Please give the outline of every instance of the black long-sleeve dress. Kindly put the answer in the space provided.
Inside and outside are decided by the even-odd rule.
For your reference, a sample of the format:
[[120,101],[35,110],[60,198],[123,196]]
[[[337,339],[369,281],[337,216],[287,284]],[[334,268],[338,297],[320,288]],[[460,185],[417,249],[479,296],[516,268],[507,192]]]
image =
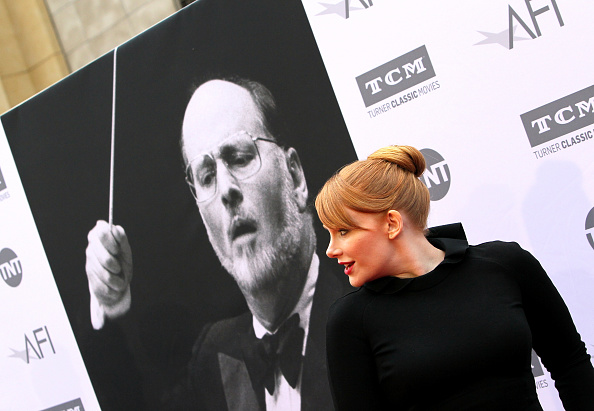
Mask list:
[[515,243],[491,242],[469,247],[460,224],[436,228],[428,238],[433,245],[445,251],[445,260],[431,272],[413,279],[386,277],[373,281],[336,301],[330,310],[327,328],[327,351],[331,389],[337,410],[453,410],[498,410],[541,410],[531,369],[531,349],[535,350],[553,377],[566,411],[594,410],[594,371],[588,355],[564,302],[538,261]]

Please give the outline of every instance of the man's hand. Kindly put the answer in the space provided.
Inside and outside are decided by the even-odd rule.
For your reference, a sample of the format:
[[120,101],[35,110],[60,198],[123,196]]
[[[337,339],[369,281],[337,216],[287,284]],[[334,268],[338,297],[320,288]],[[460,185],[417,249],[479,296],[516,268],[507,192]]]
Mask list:
[[91,300],[91,321],[94,329],[102,329],[106,318],[114,319],[123,315],[129,311],[131,302],[130,283],[132,276],[132,254],[127,237],[124,230],[121,226],[112,226],[111,232],[106,221],[98,221],[96,225],[88,234],[88,245],[86,251],[86,272],[88,280]]

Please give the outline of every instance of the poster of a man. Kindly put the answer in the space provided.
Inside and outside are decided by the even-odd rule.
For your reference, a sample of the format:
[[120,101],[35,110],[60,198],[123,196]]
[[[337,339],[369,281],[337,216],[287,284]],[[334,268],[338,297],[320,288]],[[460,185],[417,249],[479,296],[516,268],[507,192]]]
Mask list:
[[356,156],[300,1],[248,0],[200,0],[117,49],[113,229],[107,224],[112,85],[114,52],[109,53],[1,118],[53,273],[88,372],[102,409],[166,409],[317,410],[332,409],[326,378],[324,344],[326,311],[331,302],[349,288],[346,277],[325,255],[325,231],[313,216],[312,198],[331,173]]
[[[207,326],[195,345],[187,382],[178,397],[168,400],[189,406],[199,403],[201,409],[222,410],[293,409],[316,410],[333,408],[326,377],[324,330],[328,305],[346,291],[346,287],[329,274],[320,271],[320,258],[315,254],[316,242],[311,210],[308,206],[308,190],[298,153],[291,147],[284,148],[274,132],[278,122],[275,101],[269,91],[259,83],[243,79],[228,80],[214,79],[199,86],[192,96],[184,116],[181,144],[186,167],[187,182],[195,199],[212,245],[221,263],[237,283],[249,307],[248,313]],[[94,328],[101,329],[105,322],[126,314],[130,306],[130,281],[132,277],[132,253],[124,229],[118,225],[111,231],[108,222],[99,221],[90,233],[87,251],[87,273],[91,295],[91,316]]]

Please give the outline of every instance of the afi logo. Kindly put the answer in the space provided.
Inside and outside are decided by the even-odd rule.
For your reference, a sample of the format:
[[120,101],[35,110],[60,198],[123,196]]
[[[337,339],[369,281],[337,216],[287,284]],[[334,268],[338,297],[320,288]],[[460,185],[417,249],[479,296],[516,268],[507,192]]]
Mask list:
[[22,267],[21,262],[17,255],[9,248],[5,248],[0,251],[0,274],[5,283],[11,287],[17,287],[21,283],[22,279]]
[[425,159],[426,165],[426,169],[422,176],[422,180],[429,190],[431,201],[438,201],[445,197],[450,187],[450,173],[449,168],[443,157],[435,151],[430,149],[420,149]]
[[[325,3],[319,2],[318,4],[326,8],[322,11],[316,14],[318,15],[330,15],[334,14],[338,15],[342,17],[343,15],[347,20],[350,16],[351,6],[351,0],[344,0],[344,6],[342,1],[335,4]],[[365,9],[369,9],[373,4],[373,0],[358,0],[360,4],[364,6]],[[362,10],[361,8],[357,8],[354,10]]]
[[25,341],[25,360],[28,365],[31,358],[44,359],[45,357],[44,353],[47,353],[50,347],[53,354],[56,354],[50,335],[46,326],[33,330],[31,338],[25,333],[24,335]]
[[418,48],[392,60],[361,75],[355,78],[366,107],[376,103],[412,87],[435,76],[435,72],[425,46],[422,46]]
[[[349,0],[345,0],[345,18],[347,19],[349,18],[350,10],[350,4],[349,6],[350,1]],[[366,9],[372,6],[373,6],[373,4],[372,0],[367,0],[367,4],[365,0],[359,0],[359,1]]]
[[[533,8],[531,2],[533,0],[525,0],[526,5],[534,31],[534,33],[529,26],[509,4],[508,22],[509,21],[508,29],[509,49],[513,49],[514,29],[515,22],[519,23],[522,27],[530,36],[533,39],[542,35],[540,27],[537,18],[537,16],[550,11],[550,7],[548,5],[535,10]],[[551,5],[557,18],[560,27],[564,26],[563,20],[556,2],[555,0],[551,0]]]
[[[542,14],[549,12],[553,12],[560,27],[565,26],[558,6],[556,0],[550,0],[550,4],[544,6],[535,10],[530,0],[524,0],[526,6],[528,17],[526,17],[526,12],[522,10],[520,14],[510,5],[508,5],[508,28],[498,33],[479,31],[486,38],[474,45],[498,44],[508,49],[514,48],[514,41],[527,40],[534,39],[542,35],[541,26],[539,19]],[[518,26],[521,26],[524,32],[528,34],[530,38],[519,36],[517,32]],[[544,2],[548,2],[548,0],[540,0]]]

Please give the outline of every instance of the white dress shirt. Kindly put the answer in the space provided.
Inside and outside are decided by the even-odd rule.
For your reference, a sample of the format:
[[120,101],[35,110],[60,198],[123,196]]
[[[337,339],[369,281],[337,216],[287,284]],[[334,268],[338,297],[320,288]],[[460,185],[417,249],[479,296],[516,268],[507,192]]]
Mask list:
[[[278,368],[275,373],[275,389],[272,395],[265,389],[266,411],[301,411],[301,389],[302,371],[302,367],[296,387],[292,388]],[[299,313],[300,325],[305,331],[302,354],[305,355],[309,331],[309,324],[314,293],[319,271],[319,259],[315,253],[312,259],[303,291],[294,309],[287,318],[295,313]],[[260,339],[269,331],[253,316],[253,325],[256,337]]]

